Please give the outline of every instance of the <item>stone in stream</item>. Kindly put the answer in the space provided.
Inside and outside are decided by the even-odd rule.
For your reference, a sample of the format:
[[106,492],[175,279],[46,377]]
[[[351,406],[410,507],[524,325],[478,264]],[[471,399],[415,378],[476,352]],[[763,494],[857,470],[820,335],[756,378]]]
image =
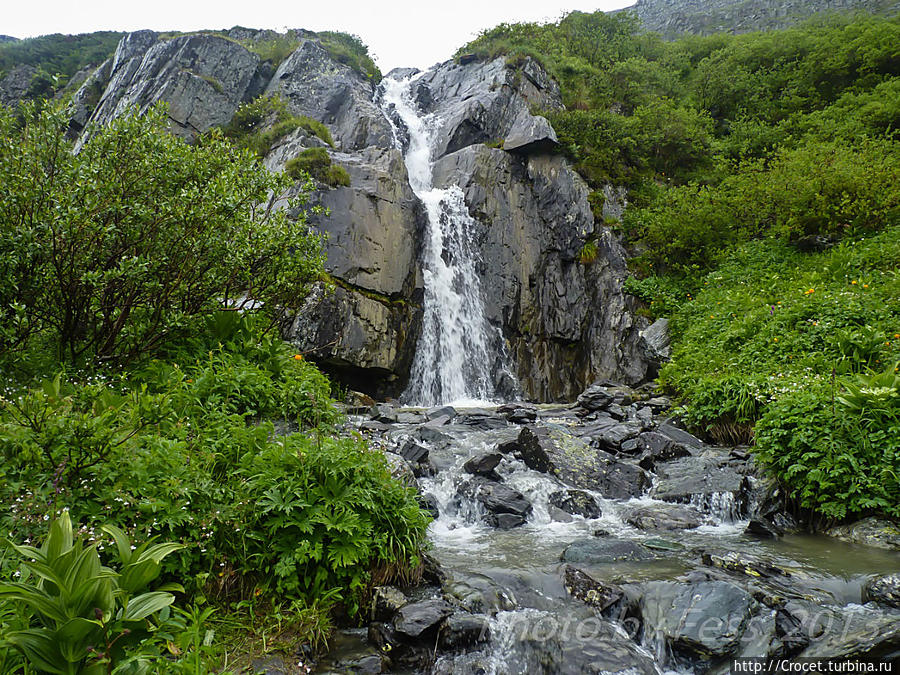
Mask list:
[[545,427],[523,427],[518,439],[519,447],[517,455],[530,469],[554,475],[564,482],[577,488],[596,490],[606,498],[623,499],[640,496],[650,484],[650,478],[640,467],[617,459],[608,453],[590,447],[584,440],[558,429],[549,429]]
[[643,584],[637,599],[646,635],[660,635],[673,651],[682,655],[705,660],[725,657],[735,652],[748,625],[755,605],[753,598],[745,591],[734,584],[722,581],[711,581],[696,583],[684,583],[664,581],[654,581]]
[[745,472],[751,472],[746,463],[734,463],[725,455],[720,453],[711,455],[684,457],[656,464],[655,471],[659,479],[652,492],[652,496],[663,501],[690,503],[694,500],[704,500],[716,495],[731,494],[739,512],[742,508],[742,497],[744,486]]
[[755,578],[782,577],[790,577],[791,573],[761,557],[737,551],[715,550],[703,550],[701,554],[701,559],[704,565]]
[[574,517],[565,511],[551,504],[552,505],[548,505],[548,514],[553,522],[558,522],[569,523],[574,521]]
[[409,439],[402,447],[398,453],[402,457],[408,462],[414,464],[427,461],[429,456],[429,449],[423,445],[411,439]]
[[685,549],[685,546],[679,543],[659,538],[650,538],[641,541],[641,544],[647,548],[653,550],[672,552],[681,551]]
[[580,407],[588,411],[592,412],[604,409],[614,401],[614,394],[604,387],[599,385],[592,385],[578,396],[576,404]]
[[457,413],[456,409],[451,406],[440,406],[431,408],[425,412],[425,418],[431,422],[441,418],[447,418],[448,421],[455,417]]
[[676,443],[666,436],[654,431],[642,433],[635,438],[623,442],[621,446],[621,452],[631,455],[639,455],[639,466],[647,470],[653,470],[657,463],[691,455],[690,451],[684,446]]
[[499,479],[499,475],[494,471],[501,461],[503,456],[498,453],[486,453],[471,458],[465,463],[463,468],[467,473],[471,474],[484,476],[495,480]]
[[381,586],[373,588],[371,619],[377,621],[387,622],[392,620],[395,614],[404,606],[408,604],[408,600],[404,594],[398,589],[392,586]]
[[501,483],[492,482],[481,477],[477,477],[459,486],[459,495],[479,501],[489,513],[487,520],[489,525],[502,529],[509,529],[524,524],[533,507],[531,503],[519,492]]
[[654,504],[636,507],[627,512],[624,519],[628,524],[643,530],[680,530],[695,529],[704,523],[704,518],[697,510],[687,506],[668,504]]
[[627,440],[637,437],[642,432],[642,425],[633,421],[629,421],[625,423],[606,426],[598,430],[596,434],[592,434],[591,439],[592,444],[599,448],[609,451],[617,452]]
[[384,452],[388,467],[392,477],[411,487],[417,487],[416,477],[413,469],[409,462],[399,455],[392,452]]
[[593,607],[602,612],[612,607],[624,599],[624,591],[619,586],[595,579],[585,572],[571,565],[566,565],[564,571],[564,578],[566,590],[574,597],[588,605]]
[[398,411],[391,405],[387,403],[380,403],[372,407],[370,411],[370,417],[375,421],[387,424],[397,423],[398,419]]
[[900,609],[900,573],[890,575],[877,577],[868,580],[864,586],[863,591],[863,596],[866,601],[893,608]]
[[397,611],[393,619],[393,627],[397,634],[406,638],[418,639],[428,630],[435,627],[454,612],[451,605],[442,599],[431,599],[405,605]]
[[760,518],[755,518],[750,520],[745,531],[746,535],[754,536],[765,539],[777,539],[785,534],[779,527]]
[[441,648],[447,650],[460,650],[469,648],[481,643],[490,642],[490,630],[488,617],[482,614],[472,614],[464,612],[456,612],[447,618],[440,628],[439,635],[439,643]]
[[437,499],[432,493],[425,493],[416,495],[416,500],[422,509],[430,514],[434,520],[438,519],[440,515],[439,504]]
[[588,519],[599,518],[602,514],[601,509],[595,498],[588,493],[581,490],[570,489],[555,492],[550,495],[548,501],[554,507],[568,514],[581,516]]
[[635,541],[605,537],[591,539],[577,540],[566,547],[561,556],[563,562],[587,564],[605,564],[617,562],[637,562],[651,560],[657,557],[653,552]]
[[493,412],[485,410],[472,410],[462,414],[459,423],[470,428],[483,431],[487,431],[505,428],[509,425],[505,418]]
[[827,535],[847,542],[866,545],[900,552],[900,526],[885,519],[871,517],[853,523],[832,528],[826,532]]
[[807,648],[798,654],[798,658],[826,658],[830,660],[889,660],[896,663],[900,649],[900,619],[895,611],[883,612],[844,612],[838,621],[828,622],[823,635],[812,640]]

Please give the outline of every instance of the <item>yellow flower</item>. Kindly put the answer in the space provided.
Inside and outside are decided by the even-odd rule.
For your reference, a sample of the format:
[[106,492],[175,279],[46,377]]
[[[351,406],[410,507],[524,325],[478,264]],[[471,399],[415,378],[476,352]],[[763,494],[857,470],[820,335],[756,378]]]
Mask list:
[[776,338],[778,337],[774,338],[774,342],[778,342],[778,338]]
[[853,280],[852,282],[851,280],[851,285],[857,285],[857,280]]
[[295,354],[293,357],[294,359],[299,361],[302,360],[303,360],[303,356],[300,354]]
[[867,288],[870,286],[867,284],[863,284],[863,288]]
[[814,293],[814,289],[812,288],[811,288],[805,292],[806,295],[810,295],[810,294]]

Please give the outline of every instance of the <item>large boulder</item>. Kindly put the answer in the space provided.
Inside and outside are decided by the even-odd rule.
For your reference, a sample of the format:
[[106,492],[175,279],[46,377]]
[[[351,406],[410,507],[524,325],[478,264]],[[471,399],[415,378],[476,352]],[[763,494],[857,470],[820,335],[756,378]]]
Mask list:
[[577,540],[565,548],[561,556],[562,561],[576,564],[597,565],[621,562],[638,562],[652,560],[658,557],[651,550],[632,540],[604,537],[597,538]]
[[900,551],[900,525],[893,522],[875,517],[871,517],[853,523],[834,527],[827,531],[827,535],[843,541],[896,551]]
[[616,458],[610,454],[592,447],[582,439],[571,435],[559,429],[542,427],[523,427],[518,439],[518,455],[529,468],[554,475],[573,487],[599,491],[605,498],[622,499],[639,496],[650,486],[650,477],[645,471],[636,465]]
[[[150,30],[127,34],[120,42],[109,68],[108,82],[89,121],[103,125],[131,110],[142,112],[160,101],[168,102],[171,132],[190,141],[215,126],[229,122],[238,106],[260,92],[257,74],[260,63],[259,57],[234,40],[210,34],[196,34],[164,39]],[[93,78],[82,87],[75,100],[83,100],[91,95],[90,87],[97,87],[98,78]],[[76,109],[79,124],[82,116]]]
[[348,66],[335,61],[317,40],[303,39],[298,48],[279,66],[266,89],[266,94],[278,94],[286,100],[294,113],[307,116],[322,122],[328,126],[339,149],[348,152],[374,145],[383,148],[393,148],[393,134],[390,124],[373,100],[375,91],[371,81]]

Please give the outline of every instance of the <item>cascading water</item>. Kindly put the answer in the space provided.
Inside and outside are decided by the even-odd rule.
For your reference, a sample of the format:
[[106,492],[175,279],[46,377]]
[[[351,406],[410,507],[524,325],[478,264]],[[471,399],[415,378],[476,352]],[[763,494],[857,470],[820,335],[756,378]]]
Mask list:
[[427,227],[423,256],[423,271],[425,291],[423,324],[404,400],[411,404],[427,406],[448,403],[492,401],[498,397],[492,374],[504,366],[499,337],[486,320],[476,264],[477,254],[472,240],[475,224],[467,209],[462,190],[457,186],[437,189],[433,184],[433,128],[437,120],[431,115],[420,115],[410,90],[417,76],[404,79],[386,79],[382,85],[382,105],[398,136],[394,112],[404,126],[409,138],[405,159],[411,187],[424,206],[427,214]]

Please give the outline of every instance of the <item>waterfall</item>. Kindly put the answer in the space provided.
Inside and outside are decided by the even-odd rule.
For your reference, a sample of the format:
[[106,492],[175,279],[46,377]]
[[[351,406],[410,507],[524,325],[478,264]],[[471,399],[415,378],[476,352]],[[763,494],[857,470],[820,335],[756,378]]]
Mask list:
[[[433,185],[433,131],[437,120],[434,115],[420,115],[412,94],[412,87],[418,75],[402,79],[386,78],[382,84],[382,107],[394,127],[396,139],[406,132],[410,141],[404,155],[411,188],[425,207],[427,222],[422,261],[425,293],[423,323],[404,399],[409,404],[426,406],[449,403],[466,404],[493,401],[498,398],[494,375],[497,370],[505,370],[499,331],[491,327],[486,319],[479,278],[476,271],[477,251],[473,239],[476,223],[470,215],[460,186],[437,188]],[[405,129],[398,128],[397,117]],[[507,379],[515,379],[506,371]]]

